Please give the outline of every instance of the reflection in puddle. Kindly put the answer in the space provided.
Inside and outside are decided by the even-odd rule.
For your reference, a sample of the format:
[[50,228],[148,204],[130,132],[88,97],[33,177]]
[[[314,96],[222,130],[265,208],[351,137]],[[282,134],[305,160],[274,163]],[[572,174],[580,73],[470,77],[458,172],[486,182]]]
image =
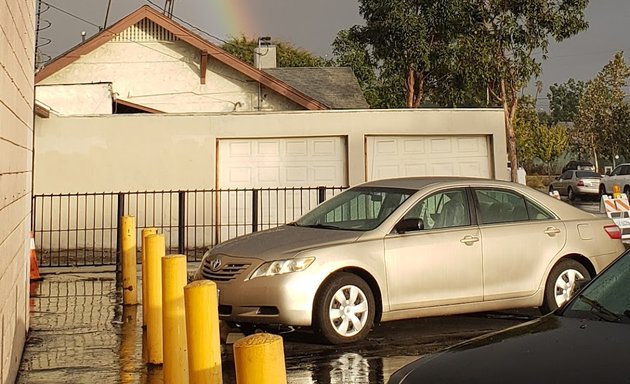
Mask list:
[[287,382],[294,384],[380,384],[386,383],[390,376],[399,368],[408,363],[418,358],[416,356],[373,357],[367,358],[358,353],[350,352],[352,353],[345,353],[335,358],[331,356],[330,361],[317,361],[317,364],[311,363],[303,363],[298,367],[289,368],[287,372]]
[[[94,274],[74,273],[62,275],[49,275],[42,281],[31,285],[31,327],[17,383],[41,384],[53,382],[79,383],[163,384],[163,371],[161,366],[147,366],[143,348],[146,344],[142,324],[142,306],[122,306],[115,279],[104,273]],[[287,382],[293,384],[385,384],[393,372],[417,357],[382,357],[383,353],[378,347],[372,346],[341,354],[336,348],[323,347],[295,337],[284,343],[287,356]],[[222,345],[223,384],[235,384],[234,365],[231,345]]]

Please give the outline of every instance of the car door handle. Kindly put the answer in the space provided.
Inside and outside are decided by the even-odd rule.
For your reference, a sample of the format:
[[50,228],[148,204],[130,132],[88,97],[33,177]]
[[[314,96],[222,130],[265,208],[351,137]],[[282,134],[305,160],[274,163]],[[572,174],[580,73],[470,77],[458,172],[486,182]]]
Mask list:
[[547,227],[544,233],[551,237],[555,236],[556,234],[560,233],[560,229],[559,229],[555,227]]
[[467,235],[465,237],[460,240],[460,242],[465,244],[467,245],[471,245],[474,243],[479,241],[479,237],[475,236]]

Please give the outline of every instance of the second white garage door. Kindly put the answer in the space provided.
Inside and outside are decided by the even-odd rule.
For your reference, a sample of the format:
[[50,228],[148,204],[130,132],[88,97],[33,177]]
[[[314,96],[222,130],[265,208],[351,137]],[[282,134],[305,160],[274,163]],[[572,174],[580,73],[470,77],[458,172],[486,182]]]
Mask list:
[[491,177],[490,170],[490,160],[488,138],[484,136],[368,136],[366,142],[366,171],[368,180],[373,180],[392,177],[415,176],[456,176]]

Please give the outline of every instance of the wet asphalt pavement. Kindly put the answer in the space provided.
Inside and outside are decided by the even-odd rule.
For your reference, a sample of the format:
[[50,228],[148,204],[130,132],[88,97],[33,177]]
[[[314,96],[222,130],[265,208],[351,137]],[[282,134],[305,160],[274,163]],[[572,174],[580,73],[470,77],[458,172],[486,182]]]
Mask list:
[[[122,306],[122,298],[116,288],[116,274],[111,267],[97,268],[77,268],[73,270],[54,268],[41,268],[43,281],[31,285],[31,307],[30,329],[16,383],[97,383],[148,384],[163,383],[161,366],[146,366],[143,354],[142,306]],[[312,334],[306,331],[297,331],[282,333],[284,345],[288,384],[384,384],[395,370],[425,354],[434,352],[472,337],[525,322],[540,315],[537,308],[499,312],[408,320],[385,323],[375,327],[366,340],[351,345],[335,346],[319,344]],[[222,344],[223,384],[235,384],[232,344]],[[578,202],[580,208],[594,213],[598,212],[598,203]],[[239,336],[235,333],[231,333],[228,340]]]

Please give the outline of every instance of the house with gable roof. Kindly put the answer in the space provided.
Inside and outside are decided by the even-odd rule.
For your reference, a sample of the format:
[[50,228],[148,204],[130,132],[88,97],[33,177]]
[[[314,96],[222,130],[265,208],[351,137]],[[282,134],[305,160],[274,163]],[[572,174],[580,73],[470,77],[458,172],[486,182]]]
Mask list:
[[35,78],[37,103],[58,115],[112,114],[119,113],[167,113],[283,111],[302,110],[352,109],[368,108],[356,78],[349,68],[305,68],[277,69],[252,66],[242,61],[185,27],[149,6],[145,5],[116,23],[61,55],[38,71]]

